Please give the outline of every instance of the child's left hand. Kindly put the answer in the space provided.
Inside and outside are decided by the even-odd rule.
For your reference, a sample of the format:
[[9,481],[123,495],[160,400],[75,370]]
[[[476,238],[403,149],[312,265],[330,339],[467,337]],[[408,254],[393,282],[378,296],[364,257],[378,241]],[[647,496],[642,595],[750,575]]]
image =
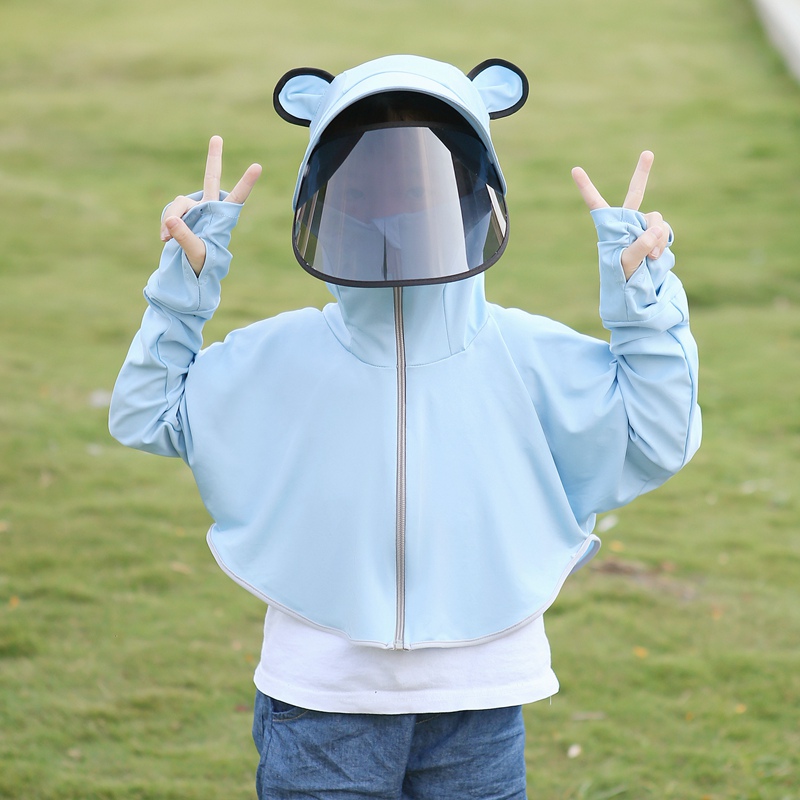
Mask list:
[[[670,239],[670,229],[659,212],[650,212],[643,215],[647,223],[645,232],[621,253],[621,263],[627,281],[647,257],[656,259],[661,256]],[[654,153],[645,150],[640,157],[630,183],[628,191],[622,207],[638,211],[642,202],[650,170],[654,160]],[[590,210],[610,207],[591,181],[585,171],[579,167],[572,169],[572,176]]]

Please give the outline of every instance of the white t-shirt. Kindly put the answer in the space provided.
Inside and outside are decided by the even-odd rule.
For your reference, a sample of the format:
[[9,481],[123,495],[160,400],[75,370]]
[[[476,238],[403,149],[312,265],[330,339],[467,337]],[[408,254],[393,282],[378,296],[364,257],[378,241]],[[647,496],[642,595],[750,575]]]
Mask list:
[[444,712],[506,707],[528,703],[550,697],[558,691],[558,682],[551,666],[550,649],[541,617],[501,637],[476,645],[451,648],[427,648],[409,651],[395,651],[353,644],[342,636],[318,629],[271,607],[266,614],[261,658],[253,680],[261,692],[289,704],[320,711],[350,713],[395,714]]

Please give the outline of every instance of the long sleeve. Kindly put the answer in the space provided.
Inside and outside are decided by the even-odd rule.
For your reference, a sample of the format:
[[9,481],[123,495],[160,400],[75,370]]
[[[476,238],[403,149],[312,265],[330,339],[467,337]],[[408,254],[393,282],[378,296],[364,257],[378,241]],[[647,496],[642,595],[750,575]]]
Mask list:
[[115,385],[110,406],[109,427],[113,436],[123,444],[160,455],[187,457],[191,443],[183,401],[186,376],[202,344],[202,328],[218,307],[220,296],[220,283],[228,271],[231,259],[227,246],[242,206],[229,202],[215,201],[198,204],[185,215],[184,221],[206,244],[206,261],[198,278],[174,239],[165,245],[157,271],[151,276],[144,291],[148,305],[139,331],[134,338]]
[[669,475],[678,471],[693,455],[700,443],[701,421],[697,398],[698,355],[696,345],[690,331],[687,299],[681,283],[672,270],[676,259],[668,248],[657,261],[647,259],[626,282],[620,264],[621,252],[645,229],[642,214],[625,209],[614,208],[595,210],[592,214],[598,233],[601,277],[600,314],[604,327],[610,331],[610,349],[617,362],[617,381],[626,409],[633,457],[636,452]]
[[610,333],[610,343],[577,333],[557,322],[512,309],[494,311],[531,398],[561,480],[578,523],[590,530],[595,514],[622,505],[665,482],[689,460],[700,444],[701,420],[697,399],[698,356],[690,330],[687,301],[680,280],[671,272],[675,259],[668,247],[658,260],[647,259],[626,282],[620,261],[621,251],[643,232],[644,219],[640,213],[615,207],[592,212],[599,238],[600,272],[600,317]]

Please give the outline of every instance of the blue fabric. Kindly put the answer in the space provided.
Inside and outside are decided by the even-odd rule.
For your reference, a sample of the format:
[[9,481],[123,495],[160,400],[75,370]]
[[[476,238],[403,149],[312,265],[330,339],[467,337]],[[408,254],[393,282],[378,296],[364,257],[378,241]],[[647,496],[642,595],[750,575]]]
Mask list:
[[521,707],[436,714],[392,715],[337,714],[311,711],[281,703],[257,692],[252,735],[260,756],[256,782],[259,800],[503,800],[526,800],[525,738]]
[[515,72],[504,65],[493,63],[474,75],[473,81],[487,109],[491,113],[503,113],[523,102],[527,90],[520,74]]
[[[403,289],[407,368],[406,623],[401,647],[458,646],[488,639],[533,619],[551,605],[567,576],[596,552],[600,542],[592,533],[596,513],[622,505],[663,483],[690,459],[700,442],[696,348],[689,329],[687,302],[668,249],[656,262],[648,259],[626,283],[618,255],[642,231],[643,217],[627,209],[606,209],[594,214],[599,236],[601,316],[611,342],[587,337],[551,320],[486,302],[482,275],[452,283]],[[198,280],[175,242],[168,243],[144,293],[149,305],[117,382],[110,410],[111,431],[121,442],[151,452],[184,458],[190,464],[203,500],[215,521],[207,540],[220,565],[234,580],[267,602],[310,623],[377,647],[396,647],[396,548],[397,361],[391,289],[333,287],[337,301],[320,310],[307,308],[258,322],[201,351],[202,328],[217,306],[230,259],[227,245],[239,207],[214,201],[194,207],[185,219],[205,239],[209,256]]]
[[504,108],[520,99],[523,86],[519,76],[511,70],[496,65],[483,72],[473,82],[459,69],[449,64],[413,55],[391,55],[367,62],[339,74],[330,84],[304,75],[298,76],[287,83],[281,95],[281,102],[286,111],[301,118],[311,114],[308,146],[299,170],[293,203],[296,208],[300,186],[308,161],[324,130],[338,114],[358,100],[371,95],[394,90],[415,91],[441,99],[459,111],[471,125],[483,142],[498,173],[505,194],[506,186],[489,130],[490,120],[489,111]]

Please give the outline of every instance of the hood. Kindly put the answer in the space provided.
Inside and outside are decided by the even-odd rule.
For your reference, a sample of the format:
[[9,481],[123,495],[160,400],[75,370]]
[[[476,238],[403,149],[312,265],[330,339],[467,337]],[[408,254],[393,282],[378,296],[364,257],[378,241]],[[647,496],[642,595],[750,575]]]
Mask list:
[[484,277],[482,273],[469,278],[449,283],[399,288],[367,288],[327,284],[338,303],[326,306],[323,313],[330,328],[342,345],[362,361],[377,366],[395,367],[397,363],[394,292],[402,292],[405,347],[408,366],[418,366],[447,358],[466,350],[488,319],[488,308],[484,290]]
[[506,187],[489,132],[489,120],[507,116],[520,109],[527,99],[528,83],[524,73],[518,67],[502,59],[492,59],[482,62],[467,74],[449,64],[414,55],[392,55],[370,61],[334,76],[326,71],[314,68],[303,68],[292,70],[284,75],[275,87],[273,100],[276,111],[287,121],[310,127],[310,140],[300,168],[293,203],[296,208],[300,186],[310,157],[323,132],[333,119],[346,108],[364,97],[388,91],[411,91],[426,94],[446,102],[458,111],[474,129],[485,146],[499,175],[504,194]]

